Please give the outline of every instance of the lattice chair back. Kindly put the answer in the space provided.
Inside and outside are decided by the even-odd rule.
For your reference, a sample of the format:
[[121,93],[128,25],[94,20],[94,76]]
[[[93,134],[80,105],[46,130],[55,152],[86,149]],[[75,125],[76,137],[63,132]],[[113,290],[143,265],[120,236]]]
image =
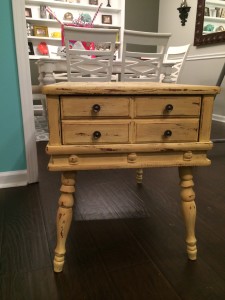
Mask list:
[[67,67],[67,71],[68,81],[78,82],[87,81],[111,81],[112,67],[115,49],[116,37],[118,33],[117,29],[84,28],[68,26],[67,28],[65,25],[64,32],[65,43],[66,49]]
[[184,64],[190,48],[190,44],[186,44],[188,45],[178,46],[172,46],[168,48],[164,58],[164,62],[167,63],[173,63],[174,61],[175,65],[172,67],[172,71],[170,76],[173,83],[178,83]]
[[[142,32],[138,31],[124,30],[124,38],[122,58],[121,81],[145,81],[160,82],[160,75],[162,72],[162,66],[163,60],[169,39],[171,35],[170,33],[162,33]],[[139,49],[138,51],[133,51],[131,47]]]

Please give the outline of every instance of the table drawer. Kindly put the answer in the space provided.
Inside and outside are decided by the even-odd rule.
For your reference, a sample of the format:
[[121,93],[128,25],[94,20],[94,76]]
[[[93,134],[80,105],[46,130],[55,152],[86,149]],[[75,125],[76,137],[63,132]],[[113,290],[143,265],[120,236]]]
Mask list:
[[120,97],[100,96],[96,97],[80,96],[75,97],[69,96],[61,96],[61,119],[67,119],[83,117],[89,117],[87,118],[94,117],[92,118],[101,117],[129,117],[130,105],[130,101],[128,97]]
[[135,97],[136,111],[136,117],[162,116],[182,116],[180,117],[198,116],[200,115],[201,101],[201,97],[197,96],[164,96],[166,97],[160,96],[150,96],[148,97]]
[[70,121],[64,120],[66,121],[62,121],[62,143],[67,145],[78,144],[84,144],[115,143],[129,143],[130,140],[129,135],[131,123],[128,121],[121,120],[121,121],[116,120],[111,122],[99,121]]
[[138,121],[136,123],[136,142],[167,142],[193,142],[198,141],[198,137],[199,119],[171,119],[169,120],[154,120]]

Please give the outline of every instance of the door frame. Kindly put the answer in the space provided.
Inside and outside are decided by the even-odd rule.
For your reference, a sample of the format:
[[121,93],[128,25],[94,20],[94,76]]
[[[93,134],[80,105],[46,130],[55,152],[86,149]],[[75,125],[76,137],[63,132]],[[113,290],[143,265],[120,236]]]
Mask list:
[[33,107],[32,94],[32,88],[29,58],[27,40],[26,24],[24,8],[25,8],[25,0],[12,0],[12,7],[16,48],[17,63],[19,82],[21,103],[23,123],[24,136],[25,150],[27,169],[27,183],[33,183],[38,181],[38,166],[37,153],[35,133],[35,127]]

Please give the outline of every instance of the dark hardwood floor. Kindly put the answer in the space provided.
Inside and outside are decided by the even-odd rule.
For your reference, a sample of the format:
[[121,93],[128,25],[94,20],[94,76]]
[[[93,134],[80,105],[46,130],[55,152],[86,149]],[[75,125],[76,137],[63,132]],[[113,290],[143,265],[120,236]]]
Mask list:
[[[77,180],[76,203],[74,211],[74,217],[68,239],[66,260],[63,273],[57,274],[53,273],[52,262],[56,240],[55,222],[60,183],[60,174],[46,171],[49,157],[45,154],[45,142],[37,142],[39,162],[39,183],[23,187],[0,189],[0,300],[71,300],[112,300],[150,300],[174,300],[178,299],[191,300],[225,300],[225,143],[215,143],[213,150],[208,153],[213,163],[210,167],[194,168],[194,174],[197,210],[196,234],[198,242],[198,260],[194,262],[188,261],[186,254],[185,235],[184,225],[180,207],[179,184],[177,168],[160,168],[145,170],[143,184],[137,187],[135,179],[135,170],[82,171],[78,173]],[[212,138],[225,138],[225,124],[213,122]]]

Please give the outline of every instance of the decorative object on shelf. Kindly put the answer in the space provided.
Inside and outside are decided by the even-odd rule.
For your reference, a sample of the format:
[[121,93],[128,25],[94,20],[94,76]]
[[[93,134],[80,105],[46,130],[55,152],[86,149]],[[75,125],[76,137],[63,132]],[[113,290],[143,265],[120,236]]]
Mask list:
[[49,53],[47,44],[44,42],[42,42],[38,44],[37,48],[38,52],[42,55],[48,55],[48,53]]
[[221,8],[219,7],[215,7],[216,13],[216,17],[220,17],[221,15]]
[[47,18],[47,14],[46,7],[45,5],[40,5],[40,18],[46,19]]
[[25,17],[33,18],[32,17],[32,12],[31,8],[25,8]]
[[51,35],[51,37],[56,38],[61,38],[61,32],[52,32]]
[[222,26],[218,26],[215,30],[216,32],[220,32],[225,30],[225,28]]
[[208,24],[204,26],[204,31],[212,32],[214,29],[214,25],[210,24]]
[[33,27],[30,23],[26,23],[27,31],[27,36],[33,36],[34,35],[33,28]]
[[89,0],[89,4],[92,5],[98,5],[98,0]]
[[58,53],[63,53],[63,47],[65,47],[64,32],[64,26],[69,25],[67,26],[84,27],[89,27],[89,28],[93,27],[94,20],[95,20],[97,16],[102,5],[102,2],[98,7],[93,18],[91,20],[91,16],[88,14],[80,14],[78,18],[73,20],[72,23],[68,24],[65,23],[58,18],[56,14],[52,10],[48,5],[46,8],[46,9],[49,14],[54,19],[58,21],[61,26],[61,47],[58,52],[57,54],[58,55],[59,55]]
[[192,8],[187,5],[187,1],[186,0],[182,0],[182,2],[179,8],[176,9],[179,11],[179,17],[181,20],[181,25],[184,26],[185,26],[185,24],[187,20],[189,11],[190,11],[190,9]]
[[34,55],[34,51],[32,42],[28,42],[28,51],[29,55]]
[[216,12],[215,8],[211,8],[210,11],[210,16],[212,17],[216,17]]
[[73,19],[73,14],[69,12],[67,12],[66,14],[65,12],[63,19],[67,21],[72,21]]
[[209,7],[205,7],[204,12],[204,16],[210,16],[209,9]]
[[102,15],[102,24],[112,24],[112,15]]
[[110,0],[106,1],[108,2],[107,5],[107,7],[111,7]]
[[46,26],[34,26],[34,36],[44,37],[48,37],[49,36],[48,33],[48,27]]
[[75,0],[68,0],[65,2],[71,3],[78,2]]

